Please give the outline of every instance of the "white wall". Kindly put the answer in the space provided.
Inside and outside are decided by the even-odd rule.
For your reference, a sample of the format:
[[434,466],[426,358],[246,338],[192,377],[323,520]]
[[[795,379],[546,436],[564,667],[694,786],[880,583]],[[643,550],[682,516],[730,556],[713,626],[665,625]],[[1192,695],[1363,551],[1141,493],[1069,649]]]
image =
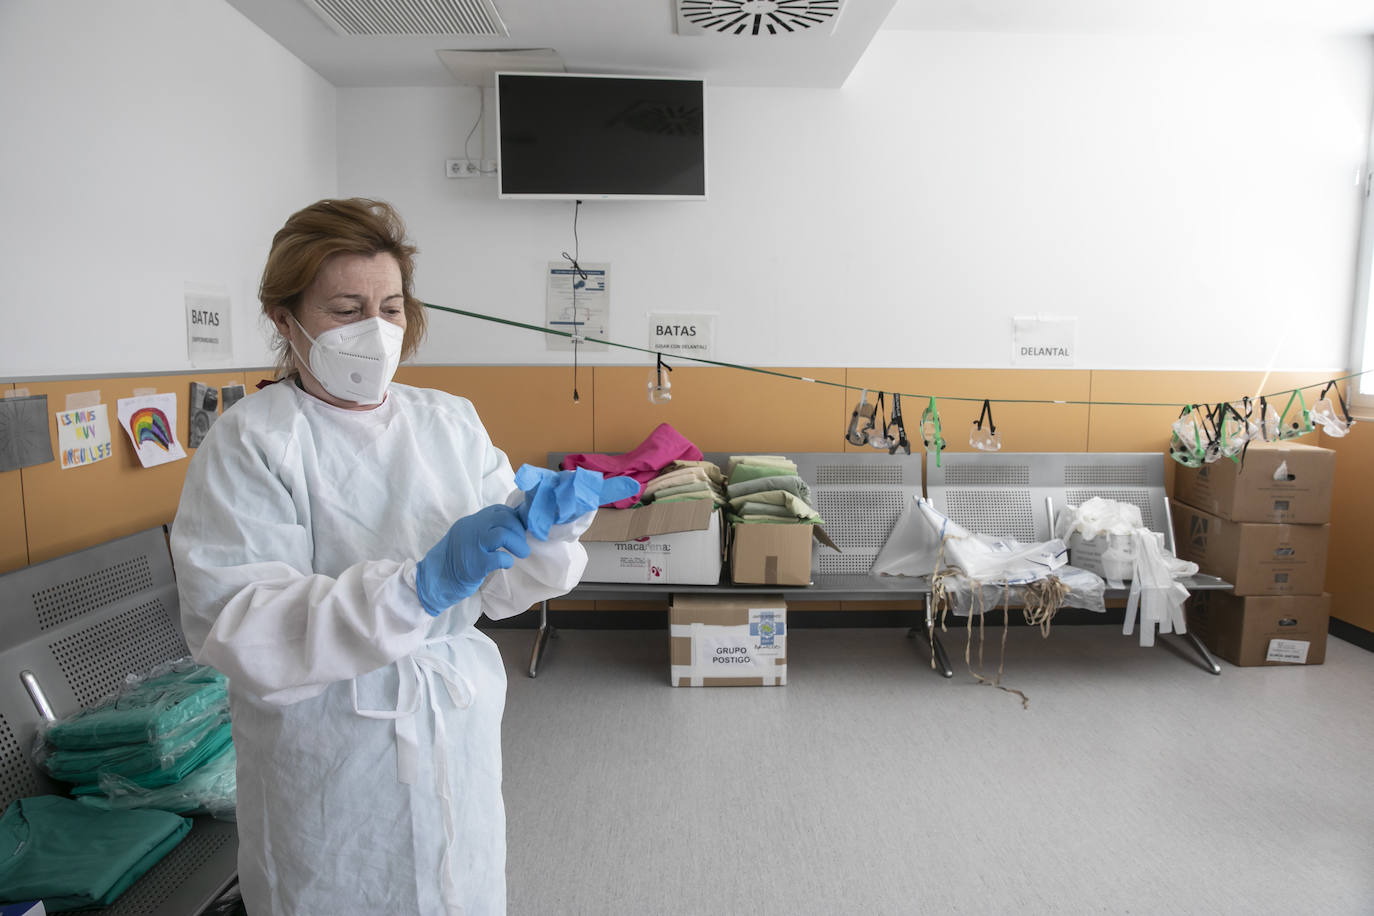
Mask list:
[[257,318],[256,283],[272,234],[293,209],[336,191],[335,89],[221,0],[3,0],[0,9],[0,202],[0,317],[0,378],[188,370],[183,281],[206,281],[227,285],[235,308],[233,365],[247,367],[272,362]]
[[[1333,368],[1347,363],[1361,199],[1354,177],[1366,155],[1374,93],[1374,45],[1368,39],[1064,36],[883,31],[841,91],[711,88],[708,97],[709,202],[589,202],[580,210],[581,259],[612,263],[612,339],[643,346],[649,311],[717,311],[718,359],[755,365],[994,367],[1010,363],[1010,318],[1030,314],[1078,316],[1081,368],[1131,368]],[[445,180],[441,161],[459,156],[477,113],[477,89],[339,90],[339,193],[383,197],[399,205],[420,248],[418,291],[427,300],[540,325],[544,312],[543,266],[573,248],[571,202],[498,201],[493,180]],[[539,335],[454,316],[434,315],[422,363],[563,363]],[[639,363],[636,353],[585,354],[588,362]]]

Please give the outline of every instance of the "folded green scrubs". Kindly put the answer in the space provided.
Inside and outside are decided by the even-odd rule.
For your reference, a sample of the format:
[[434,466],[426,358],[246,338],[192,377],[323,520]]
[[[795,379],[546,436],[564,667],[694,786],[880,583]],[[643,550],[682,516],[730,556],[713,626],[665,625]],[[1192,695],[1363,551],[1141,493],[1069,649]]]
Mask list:
[[[792,493],[784,490],[770,490],[731,498],[730,503],[733,510],[742,516],[752,514],[780,515],[800,519],[810,519],[818,513],[804,500]],[[764,507],[774,507],[773,511]],[[784,510],[778,513],[777,509]]]
[[49,913],[93,905],[108,905],[180,842],[191,829],[191,821],[168,812],[156,810],[98,811],[57,795],[17,799],[0,818],[0,901],[22,901],[42,898]]
[[212,721],[213,728],[194,744],[186,747],[174,756],[153,760],[144,755],[136,755],[130,759],[115,761],[92,770],[67,774],[62,774],[51,769],[51,759],[45,762],[54,777],[75,784],[71,791],[75,795],[100,793],[98,781],[105,774],[122,777],[144,788],[155,788],[176,783],[220,753],[232,743],[231,724],[227,721]]
[[794,475],[774,475],[730,484],[727,488],[727,495],[732,498],[773,490],[785,490],[809,502],[810,496],[809,487],[801,477]]
[[127,689],[109,702],[59,721],[46,730],[44,737],[53,746],[67,750],[83,750],[152,741],[173,732],[217,707],[227,706],[227,678],[209,666],[196,666],[147,679]]

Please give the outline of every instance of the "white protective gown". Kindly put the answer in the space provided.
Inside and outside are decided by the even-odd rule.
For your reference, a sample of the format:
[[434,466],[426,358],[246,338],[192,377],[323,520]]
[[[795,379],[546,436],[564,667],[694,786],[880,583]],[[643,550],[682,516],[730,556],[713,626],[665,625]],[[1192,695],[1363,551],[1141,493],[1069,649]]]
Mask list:
[[548,542],[530,541],[532,556],[488,577],[479,592],[436,618],[425,614],[415,591],[416,564],[456,520],[516,493],[508,460],[491,442],[469,401],[440,392],[392,384],[385,403],[370,412],[335,409],[286,381],[243,400],[217,420],[189,467],[171,539],[186,638],[197,661],[214,666],[230,678],[233,736],[237,751],[239,867],[243,899],[251,916],[335,916],[351,912],[422,914],[499,914],[505,912],[505,821],[501,790],[500,726],[507,682],[495,643],[473,627],[480,613],[496,619],[520,613],[537,601],[565,593],[579,581],[587,558],[577,539],[592,517],[554,528]]

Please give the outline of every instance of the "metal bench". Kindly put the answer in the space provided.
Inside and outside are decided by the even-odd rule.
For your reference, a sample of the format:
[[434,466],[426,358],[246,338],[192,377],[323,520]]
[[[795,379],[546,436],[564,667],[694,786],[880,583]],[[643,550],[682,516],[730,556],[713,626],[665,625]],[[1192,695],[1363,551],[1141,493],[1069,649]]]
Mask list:
[[[145,672],[160,663],[189,654],[180,626],[178,597],[164,528],[155,528],[0,576],[0,770],[0,811],[19,798],[39,794],[65,794],[30,758],[39,722],[72,714],[114,692],[129,674]],[[187,837],[110,906],[77,911],[115,915],[156,913],[177,916],[202,913],[236,882],[237,835],[234,823],[197,816]]]
[[[693,586],[602,583],[580,583],[566,598],[583,600],[658,599],[674,594],[745,594],[765,591],[791,601],[921,599],[925,587],[896,579],[872,577],[868,572],[907,503],[922,493],[922,454],[894,454],[876,452],[788,453],[811,492],[811,502],[823,519],[826,532],[840,549],[838,553],[825,548],[812,552],[811,586],[737,586],[725,580],[716,585]],[[534,678],[549,638],[557,633],[548,620],[548,602],[541,603],[540,624],[531,652],[529,676]],[[941,659],[944,653],[934,634],[933,623],[927,610],[925,625],[920,631],[933,642]],[[725,469],[733,453],[708,452],[703,457]],[[557,468],[566,453],[549,453],[548,467]]]
[[[1094,496],[1137,505],[1146,528],[1164,534],[1166,543],[1173,549],[1174,535],[1164,484],[1164,455],[1160,453],[971,453],[944,453],[939,466],[927,467],[927,495],[936,510],[971,531],[1033,543],[1052,538],[1057,507],[1076,507]],[[1219,676],[1221,668],[1193,632],[1179,635],[1196,651],[1208,671]],[[1216,577],[1199,575],[1181,581],[1191,591],[1223,590],[1231,586]],[[1123,597],[1123,589],[1108,589],[1108,597]]]

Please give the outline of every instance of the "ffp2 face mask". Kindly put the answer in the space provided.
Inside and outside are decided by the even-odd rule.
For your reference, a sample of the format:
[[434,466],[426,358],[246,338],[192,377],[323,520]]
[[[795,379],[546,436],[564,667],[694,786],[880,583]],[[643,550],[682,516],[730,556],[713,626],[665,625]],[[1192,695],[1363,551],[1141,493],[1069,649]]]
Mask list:
[[341,400],[367,405],[380,404],[398,366],[404,338],[404,329],[379,317],[365,319],[328,330],[313,338],[292,315],[297,326],[312,344],[308,362],[311,372],[328,393]]

